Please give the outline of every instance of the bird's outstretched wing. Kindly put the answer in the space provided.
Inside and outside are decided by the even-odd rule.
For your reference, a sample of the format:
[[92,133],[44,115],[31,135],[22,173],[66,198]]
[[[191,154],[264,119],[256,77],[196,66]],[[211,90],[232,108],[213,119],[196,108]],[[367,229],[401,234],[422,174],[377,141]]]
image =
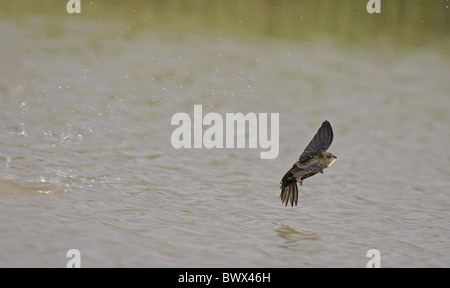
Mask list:
[[303,164],[319,153],[327,150],[330,146],[333,140],[333,131],[330,123],[326,120],[325,120],[313,138],[300,156],[298,162],[301,164]]

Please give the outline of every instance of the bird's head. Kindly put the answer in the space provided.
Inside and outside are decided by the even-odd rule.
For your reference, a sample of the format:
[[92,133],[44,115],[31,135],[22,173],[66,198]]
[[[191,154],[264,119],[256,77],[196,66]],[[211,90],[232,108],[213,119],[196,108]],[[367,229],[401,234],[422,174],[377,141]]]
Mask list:
[[322,165],[325,169],[326,168],[332,165],[333,163],[337,158],[336,156],[329,152],[323,152],[321,156],[322,156],[321,159]]

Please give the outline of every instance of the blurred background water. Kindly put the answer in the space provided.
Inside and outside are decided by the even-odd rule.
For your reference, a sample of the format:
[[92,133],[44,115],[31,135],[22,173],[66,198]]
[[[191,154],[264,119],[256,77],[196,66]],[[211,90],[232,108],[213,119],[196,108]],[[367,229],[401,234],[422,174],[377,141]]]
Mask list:
[[[373,248],[380,250],[382,267],[450,267],[450,216],[449,169],[450,119],[449,44],[450,16],[449,1],[383,1],[381,14],[368,14],[364,1],[81,1],[81,14],[67,14],[65,1],[3,1],[0,5],[1,64],[0,79],[0,267],[65,267],[69,248],[81,251],[81,267],[366,267],[366,252]],[[261,149],[173,149],[170,140],[175,126],[170,125],[172,115],[180,111],[193,115],[194,104],[203,105],[203,113],[280,113],[280,152],[275,160],[260,160]],[[330,150],[339,159],[323,174],[308,179],[300,188],[299,207],[284,207],[279,200],[279,182],[325,119],[330,120],[336,136]]]

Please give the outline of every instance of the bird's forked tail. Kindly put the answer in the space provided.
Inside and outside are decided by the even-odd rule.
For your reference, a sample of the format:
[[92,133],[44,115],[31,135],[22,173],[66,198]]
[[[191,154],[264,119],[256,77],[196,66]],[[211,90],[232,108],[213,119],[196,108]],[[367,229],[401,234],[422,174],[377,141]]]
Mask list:
[[297,207],[298,199],[298,189],[297,182],[295,181],[290,181],[283,179],[284,181],[281,182],[281,192],[280,196],[282,203],[286,206],[288,205],[289,201],[291,202],[291,206],[294,206],[294,203]]

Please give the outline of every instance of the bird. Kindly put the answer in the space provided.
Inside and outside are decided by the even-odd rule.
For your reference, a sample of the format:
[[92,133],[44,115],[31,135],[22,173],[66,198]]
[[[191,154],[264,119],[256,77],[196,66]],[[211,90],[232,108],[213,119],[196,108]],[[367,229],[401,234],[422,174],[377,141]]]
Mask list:
[[297,181],[301,186],[304,179],[308,178],[318,173],[323,173],[323,170],[331,166],[338,157],[327,151],[333,140],[333,131],[329,121],[325,120],[299,158],[289,171],[284,175],[280,183],[281,192],[280,196],[282,203],[286,207],[290,201],[292,207],[298,204],[298,190]]

